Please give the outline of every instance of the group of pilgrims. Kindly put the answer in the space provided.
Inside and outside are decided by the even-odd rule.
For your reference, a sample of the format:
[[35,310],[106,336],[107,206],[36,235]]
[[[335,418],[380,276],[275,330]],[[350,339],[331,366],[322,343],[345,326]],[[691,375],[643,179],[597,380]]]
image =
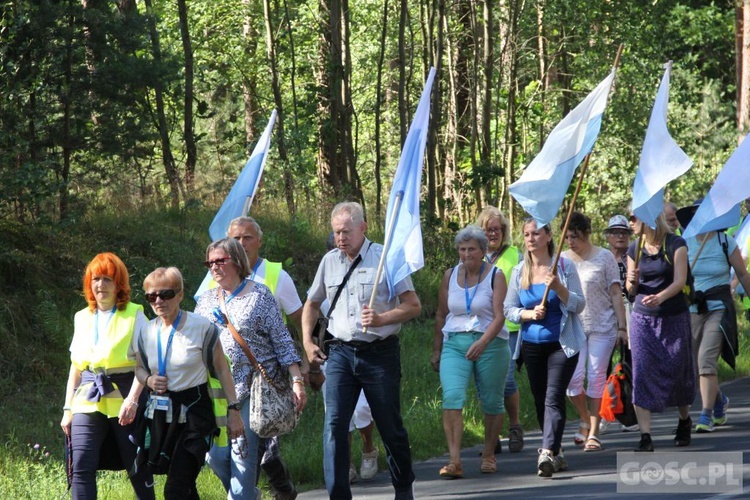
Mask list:
[[[458,264],[444,272],[439,290],[430,364],[439,375],[442,394],[442,421],[450,458],[437,473],[447,479],[463,478],[461,451],[467,388],[474,379],[485,425],[480,472],[488,475],[497,471],[496,455],[505,444],[513,454],[524,450],[524,432],[519,418],[521,399],[516,379],[524,365],[543,442],[536,456],[536,475],[547,478],[568,468],[563,444],[598,453],[606,448],[605,431],[614,424],[599,415],[613,353],[618,351],[632,365],[632,399],[638,423],[625,429],[639,434],[635,451],[654,452],[650,416],[672,406],[678,409],[673,445],[689,446],[693,433],[710,433],[727,422],[728,397],[720,391],[717,374],[720,355],[732,366],[737,350],[735,296],[750,288],[750,279],[742,250],[729,231],[714,231],[685,239],[679,236],[699,204],[681,208],[666,204],[653,229],[633,215],[612,215],[603,233],[609,249],[592,243],[592,219],[580,212],[571,213],[563,236],[567,249],[557,258],[553,228],[529,218],[522,223],[521,246],[513,246],[507,218],[497,207],[485,206],[475,223],[458,231],[454,241]],[[107,252],[94,256],[83,274],[83,294],[89,304],[75,315],[70,367],[61,423],[69,449],[68,475],[74,499],[97,498],[96,473],[101,468],[125,469],[138,499],[155,499],[153,474],[165,474],[164,498],[199,499],[196,478],[206,462],[227,490],[227,498],[259,498],[258,473],[266,472],[275,498],[295,498],[297,489],[280,455],[278,438],[261,439],[248,425],[250,380],[254,368],[230,330],[237,329],[271,378],[290,378],[297,411],[307,403],[306,386],[320,391],[327,356],[310,342],[310,326],[337,288],[346,288],[347,278],[334,278],[332,288],[326,265],[354,269],[374,244],[365,238],[366,224],[356,203],[333,209],[333,249],[324,257],[304,309],[289,275],[279,265],[258,257],[263,232],[253,218],[241,217],[231,222],[227,237],[209,244],[204,261],[215,283],[198,297],[193,313],[180,308],[185,293],[182,273],[175,267],[158,267],[142,281],[143,293],[155,316],[149,322],[141,306],[132,302],[128,269],[117,255]],[[397,498],[413,498],[411,459],[398,405],[379,398],[376,380],[356,379],[357,391],[343,399],[339,373],[330,372],[323,393],[329,411],[346,421],[326,417],[324,473],[330,498],[351,498],[349,483],[378,472],[378,452],[371,440],[373,424],[378,424]],[[420,304],[408,277],[388,309],[368,309],[364,296],[355,310],[362,318],[345,327],[347,308],[339,306],[331,328],[329,364],[349,351],[364,357],[367,349],[397,349],[400,324],[420,313]],[[357,427],[367,443],[359,477],[344,437]],[[581,419],[570,443],[563,443],[567,395]],[[303,333],[304,349],[291,335],[285,319]],[[216,397],[227,400],[223,412],[217,410]],[[407,453],[391,458],[401,446]],[[395,398],[401,386],[398,372]]]

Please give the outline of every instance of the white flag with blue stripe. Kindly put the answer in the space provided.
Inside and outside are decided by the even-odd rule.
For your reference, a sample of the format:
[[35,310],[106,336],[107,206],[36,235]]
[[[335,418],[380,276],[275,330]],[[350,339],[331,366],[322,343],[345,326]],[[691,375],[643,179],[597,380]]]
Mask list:
[[692,166],[693,162],[676,143],[670,135],[667,126],[667,112],[669,97],[669,85],[672,64],[670,60],[665,66],[665,71],[658,90],[643,145],[633,188],[632,212],[651,228],[655,228],[657,217],[663,212],[664,188],[671,181],[682,175]]
[[[270,145],[271,134],[277,117],[277,111],[274,109],[263,133],[254,147],[253,151],[223,203],[209,227],[209,234],[213,242],[226,237],[229,224],[236,217],[247,215],[255,195],[262,176]],[[212,287],[212,277],[209,271],[194,296],[196,300],[206,290]]]
[[750,143],[746,136],[728,160],[707,195],[698,208],[690,223],[683,233],[683,237],[687,238],[710,231],[724,229],[735,225],[740,218],[740,203],[750,196]]
[[431,68],[405,141],[390,193],[386,214],[386,228],[392,227],[391,234],[387,237],[386,270],[387,282],[391,298],[395,297],[395,285],[424,266],[424,259],[419,207],[424,154],[426,145],[430,113],[430,97],[435,74],[435,68]]
[[607,77],[574,109],[555,127],[549,135],[541,151],[526,168],[520,178],[510,186],[509,191],[526,212],[534,218],[540,226],[545,225],[554,219],[562,204],[576,168],[593,147],[599,134],[602,119],[615,73],[614,68]]

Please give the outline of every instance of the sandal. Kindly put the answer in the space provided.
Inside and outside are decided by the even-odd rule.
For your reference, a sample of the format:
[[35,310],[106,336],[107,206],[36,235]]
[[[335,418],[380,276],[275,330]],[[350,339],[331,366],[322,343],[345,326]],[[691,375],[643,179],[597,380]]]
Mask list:
[[463,478],[463,473],[461,465],[462,464],[451,463],[441,468],[439,474],[442,478],[452,479]]
[[496,472],[497,469],[496,464],[496,460],[494,455],[487,457],[483,456],[481,461],[480,472],[484,474]]
[[[581,433],[580,430],[574,434],[574,444],[577,446],[583,446],[586,441],[588,437],[588,432],[585,434]],[[586,431],[590,431],[590,424],[586,422],[581,421],[579,424],[579,429]]]
[[589,436],[584,447],[584,452],[594,452],[603,450],[603,446],[599,437],[591,435],[593,436]]

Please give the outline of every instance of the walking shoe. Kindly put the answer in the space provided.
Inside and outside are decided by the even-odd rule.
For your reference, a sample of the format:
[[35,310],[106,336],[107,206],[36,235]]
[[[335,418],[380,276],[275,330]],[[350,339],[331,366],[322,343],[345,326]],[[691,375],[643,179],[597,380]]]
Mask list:
[[603,418],[602,418],[599,425],[599,434],[604,434],[614,423],[614,421],[610,421]]
[[715,431],[714,424],[712,420],[709,416],[705,414],[701,414],[695,428],[696,433],[707,433]]
[[537,464],[538,472],[538,476],[543,477],[551,477],[555,471],[555,459],[552,454],[550,450],[540,448],[538,451],[539,455]]
[[461,464],[449,463],[449,464],[441,468],[439,474],[441,477],[449,479],[457,479],[463,477],[463,473]]
[[650,434],[651,433],[643,433],[640,440],[639,445],[635,450],[637,452],[653,452],[654,448]]
[[640,430],[639,424],[633,424],[635,425],[627,426],[621,425],[621,428],[622,432],[636,432]]
[[714,409],[712,421],[715,426],[721,426],[727,423],[727,419],[726,410],[728,409],[729,403],[729,399],[726,395],[722,395],[722,400],[718,403],[715,404]]
[[349,482],[350,484],[355,483],[357,482],[359,478],[355,467],[353,464],[350,464],[349,473]]
[[513,426],[509,428],[508,439],[508,447],[511,452],[519,452],[523,450],[524,444],[524,434],[522,428],[519,426]]
[[371,452],[362,452],[362,462],[360,472],[360,477],[363,479],[369,479],[373,477],[377,474],[378,470],[378,449],[376,448]]
[[568,469],[568,464],[564,456],[563,450],[561,448],[558,454],[553,457],[554,461],[555,468],[555,472],[560,471],[564,471]]
[[692,420],[689,416],[687,419],[679,419],[677,427],[674,432],[675,436],[674,440],[675,446],[680,447],[687,446],[690,444],[691,440]]

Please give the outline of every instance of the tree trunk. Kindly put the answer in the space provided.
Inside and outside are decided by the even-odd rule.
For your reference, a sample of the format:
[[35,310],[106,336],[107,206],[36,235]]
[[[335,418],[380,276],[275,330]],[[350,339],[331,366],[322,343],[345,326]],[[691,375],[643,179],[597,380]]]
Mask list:
[[[485,0],[483,10],[483,60],[482,64],[484,69],[483,76],[482,89],[484,92],[480,106],[481,112],[481,118],[479,121],[481,129],[480,148],[480,160],[483,167],[483,172],[490,172],[492,167],[491,140],[492,86],[494,62],[494,39],[492,25],[492,5],[495,0]],[[484,188],[483,195],[485,203],[490,193],[491,184],[488,182],[482,182]],[[483,203],[478,207],[481,210]]]
[[442,219],[444,204],[440,203],[442,211],[438,212],[438,192],[439,172],[438,168],[439,148],[438,133],[442,119],[442,98],[441,83],[443,70],[444,48],[444,33],[441,28],[445,19],[445,0],[437,0],[437,18],[435,24],[429,27],[430,32],[437,34],[432,61],[436,68],[435,84],[432,94],[431,106],[432,118],[428,132],[426,151],[427,151],[427,166],[428,174],[427,178],[428,188],[427,198],[428,204],[427,219],[433,222],[437,215]]
[[286,22],[286,27],[288,35],[290,63],[291,67],[290,78],[295,129],[299,129],[298,116],[298,103],[296,89],[296,58],[294,38],[289,9],[287,0],[284,0],[284,6]]
[[398,98],[399,119],[400,125],[399,129],[400,135],[400,145],[403,146],[407,133],[408,113],[407,104],[408,98],[406,92],[406,85],[407,81],[406,76],[406,38],[405,34],[408,23],[408,4],[407,0],[401,0],[400,7],[399,35],[398,44],[398,65],[399,69]]
[[[253,71],[248,71],[242,83],[244,110],[245,142],[249,145],[258,137],[257,116],[259,112],[256,96],[257,94],[257,88],[256,73]],[[242,0],[243,10],[243,37],[246,49],[251,52],[255,49],[257,35],[252,25],[251,6],[251,0]]]
[[376,210],[375,217],[378,221],[382,220],[381,216],[382,210],[382,190],[381,169],[383,157],[382,156],[382,145],[380,128],[382,112],[382,80],[387,38],[388,16],[388,10],[389,4],[388,0],[384,0],[382,19],[382,25],[380,41],[380,48],[378,60],[376,86],[375,121],[375,129],[374,133],[375,147],[375,171],[376,195]]
[[[180,201],[180,184],[175,162],[171,149],[168,125],[166,120],[163,90],[161,79],[155,79],[154,93],[156,108],[156,116],[160,140],[162,156],[162,160],[170,187],[171,205],[173,209],[178,209]],[[156,29],[155,18],[152,5],[152,0],[144,0],[149,18],[149,25],[152,50],[152,54],[157,65],[161,65],[162,59],[159,36]]]
[[184,120],[183,139],[185,143],[186,152],[185,173],[185,182],[187,193],[192,193],[194,186],[195,169],[197,162],[197,154],[196,139],[194,129],[194,115],[193,111],[194,93],[194,66],[193,53],[189,29],[189,21],[186,0],[177,0],[184,59],[184,68],[185,72],[184,83]]
[[750,126],[750,0],[739,0],[736,10],[736,35],[737,45],[736,57],[737,69],[736,73],[737,77],[737,128],[740,141],[746,135]]
[[269,65],[271,73],[271,81],[274,100],[278,115],[276,129],[277,148],[279,153],[280,160],[283,166],[284,178],[285,196],[289,212],[292,216],[296,213],[294,195],[294,182],[292,173],[289,166],[284,137],[284,120],[283,103],[278,75],[276,55],[276,43],[274,37],[273,23],[271,17],[271,8],[269,0],[263,0],[266,33],[266,42]]

